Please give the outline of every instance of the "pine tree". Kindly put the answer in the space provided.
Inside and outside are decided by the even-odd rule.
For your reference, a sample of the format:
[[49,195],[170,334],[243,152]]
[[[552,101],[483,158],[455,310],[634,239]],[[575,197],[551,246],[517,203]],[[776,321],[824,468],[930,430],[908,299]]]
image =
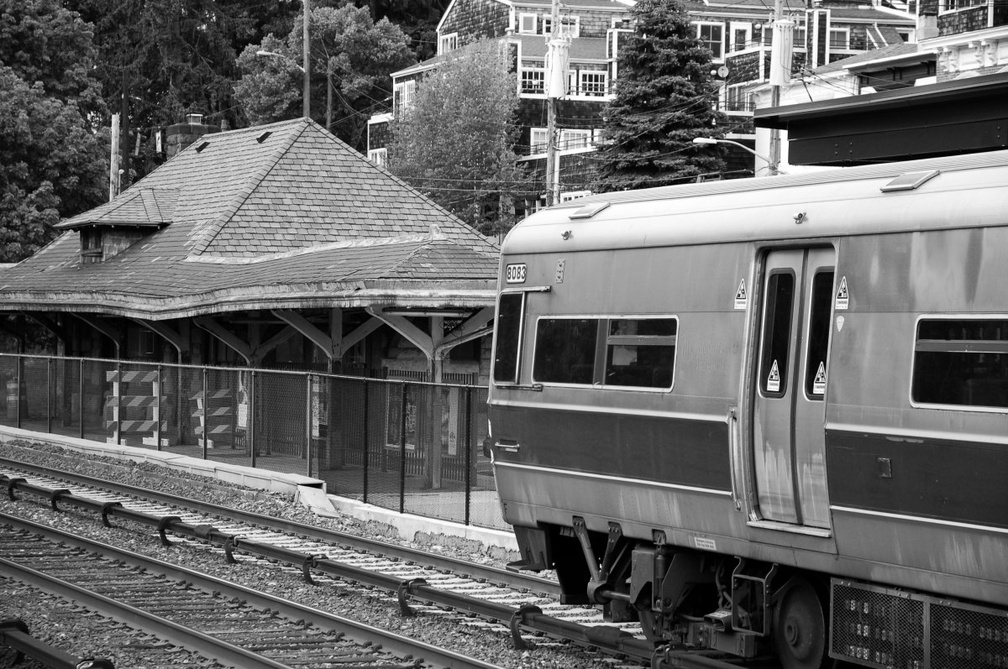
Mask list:
[[599,152],[600,190],[619,190],[664,185],[723,170],[723,161],[718,147],[693,145],[693,138],[716,135],[721,116],[713,107],[716,100],[716,90],[711,75],[711,51],[697,39],[685,9],[679,0],[642,0],[634,7],[635,31],[622,43],[618,63],[619,78],[615,85],[615,96],[604,113],[603,137],[605,144]]

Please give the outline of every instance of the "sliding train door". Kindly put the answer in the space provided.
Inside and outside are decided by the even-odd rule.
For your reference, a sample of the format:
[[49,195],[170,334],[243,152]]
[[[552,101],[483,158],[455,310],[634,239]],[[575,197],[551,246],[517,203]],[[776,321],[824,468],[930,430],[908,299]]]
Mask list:
[[773,250],[765,256],[761,323],[755,361],[756,365],[753,422],[753,462],[760,517],[767,520],[818,528],[829,528],[829,514],[825,466],[824,403],[828,373],[828,354],[832,319],[835,252],[832,248]]

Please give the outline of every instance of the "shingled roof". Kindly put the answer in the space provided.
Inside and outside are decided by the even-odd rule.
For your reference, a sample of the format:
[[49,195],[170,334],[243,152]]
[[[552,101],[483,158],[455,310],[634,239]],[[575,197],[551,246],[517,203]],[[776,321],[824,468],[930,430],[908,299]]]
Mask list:
[[[206,136],[111,201],[57,225],[66,232],[41,251],[0,275],[0,302],[6,310],[87,311],[160,319],[247,309],[386,305],[428,307],[480,307],[492,304],[498,254],[495,244],[418,192],[368,160],[310,120],[301,119]],[[109,226],[149,229],[149,234],[119,254],[100,263],[81,263],[78,229]]]

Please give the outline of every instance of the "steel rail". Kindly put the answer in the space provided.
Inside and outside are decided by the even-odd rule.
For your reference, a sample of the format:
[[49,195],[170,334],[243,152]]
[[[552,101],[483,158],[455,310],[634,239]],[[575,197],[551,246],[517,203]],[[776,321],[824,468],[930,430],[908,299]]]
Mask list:
[[263,527],[301,535],[309,538],[343,545],[347,547],[401,560],[414,562],[452,573],[465,574],[471,577],[556,598],[560,596],[559,584],[547,579],[489,566],[475,564],[447,556],[432,555],[411,549],[346,533],[255,513],[223,507],[199,500],[159,492],[66,471],[42,467],[7,458],[0,458],[0,465],[31,472],[37,475],[61,479],[80,485],[100,486],[117,493],[175,506],[186,507],[200,512],[225,518],[231,518]]
[[[50,669],[81,669],[85,666],[89,669],[114,669],[113,663],[103,658],[79,658],[32,636],[28,627],[21,619],[0,621],[0,646],[6,646],[16,651],[21,656],[31,657]],[[15,665],[21,663],[19,659],[15,658]]]
[[[419,641],[267,594],[176,565],[80,537],[0,512],[0,523],[31,532],[111,559],[132,563],[175,580],[183,580],[202,590],[240,599],[258,608],[268,608],[292,620],[302,620],[318,627],[342,632],[349,638],[362,644],[376,642],[393,654],[405,657],[419,658],[436,666],[452,669],[495,669],[494,665]],[[211,657],[241,667],[259,667],[281,669],[286,666],[154,616],[147,628],[147,613],[85,590],[0,558],[0,570],[11,572],[18,578],[44,589],[50,589],[44,583],[54,580],[58,595],[70,597],[87,605],[104,610],[114,610],[124,620],[138,620],[142,626],[178,644],[197,649]],[[221,656],[212,654],[210,647],[221,645]],[[233,655],[236,649],[241,655]]]

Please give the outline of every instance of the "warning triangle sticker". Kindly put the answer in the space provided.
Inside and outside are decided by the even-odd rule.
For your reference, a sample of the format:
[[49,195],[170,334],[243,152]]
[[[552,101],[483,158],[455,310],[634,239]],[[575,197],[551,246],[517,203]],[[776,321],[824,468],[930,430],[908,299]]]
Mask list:
[[742,279],[737,290],[734,300],[734,309],[745,309],[747,302],[747,293],[744,279]]
[[835,309],[840,310],[847,310],[849,305],[849,296],[847,282],[845,276],[842,276],[840,282],[836,295],[835,304]]
[[825,394],[826,380],[826,375],[824,363],[820,362],[818,370],[813,381],[813,385],[812,394],[821,395]]
[[777,361],[774,359],[767,380],[767,392],[780,392],[780,375]]

